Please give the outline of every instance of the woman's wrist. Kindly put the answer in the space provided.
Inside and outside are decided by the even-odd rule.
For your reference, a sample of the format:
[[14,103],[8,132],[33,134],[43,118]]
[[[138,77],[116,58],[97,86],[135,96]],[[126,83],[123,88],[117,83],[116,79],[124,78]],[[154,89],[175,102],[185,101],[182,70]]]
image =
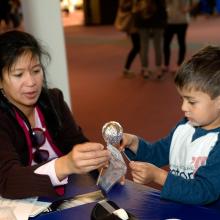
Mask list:
[[55,161],[55,170],[57,177],[60,181],[64,179],[69,176],[69,175],[73,173],[71,168],[69,167],[72,166],[70,162],[69,161],[68,155],[69,154],[65,155],[59,158]]

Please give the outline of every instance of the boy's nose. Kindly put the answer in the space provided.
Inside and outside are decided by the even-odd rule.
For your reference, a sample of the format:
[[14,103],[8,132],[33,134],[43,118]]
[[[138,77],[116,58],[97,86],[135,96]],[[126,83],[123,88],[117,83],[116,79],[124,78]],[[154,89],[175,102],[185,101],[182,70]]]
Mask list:
[[187,111],[187,106],[186,102],[183,101],[181,108],[182,111],[185,112]]

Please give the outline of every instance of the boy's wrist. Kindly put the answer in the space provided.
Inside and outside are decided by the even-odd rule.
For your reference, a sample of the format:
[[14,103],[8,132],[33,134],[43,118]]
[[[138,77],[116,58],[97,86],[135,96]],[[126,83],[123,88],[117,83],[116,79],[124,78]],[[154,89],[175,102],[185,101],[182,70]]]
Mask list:
[[168,172],[165,170],[157,167],[157,172],[155,172],[154,178],[154,182],[162,186],[163,186],[165,182],[168,175]]
[[132,138],[131,145],[129,147],[130,151],[131,149],[136,155],[137,152],[139,140],[137,136],[133,135]]

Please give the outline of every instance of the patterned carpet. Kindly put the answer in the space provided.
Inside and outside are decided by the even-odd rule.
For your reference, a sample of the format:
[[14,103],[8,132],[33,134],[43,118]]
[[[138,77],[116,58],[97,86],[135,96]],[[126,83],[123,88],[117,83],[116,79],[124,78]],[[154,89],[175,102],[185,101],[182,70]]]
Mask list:
[[[148,140],[153,141],[165,135],[172,128],[182,115],[180,108],[180,100],[174,87],[172,75],[168,75],[161,81],[153,79],[149,80],[144,80],[139,76],[140,66],[139,56],[134,62],[132,68],[136,73],[135,77],[131,79],[122,78],[122,70],[125,58],[130,47],[130,43],[126,35],[115,30],[113,26],[94,26],[90,27],[78,26],[65,26],[65,32],[69,72],[69,76],[73,109],[77,121],[83,128],[88,137],[94,141],[99,141],[103,142],[101,135],[101,129],[103,124],[108,121],[113,120],[120,122],[124,128],[124,132],[131,132],[144,137]],[[219,32],[220,18],[216,17],[210,18],[200,17],[191,21],[187,35],[187,58],[196,51],[207,44],[220,44]],[[172,57],[172,63],[176,63],[177,44],[174,38],[172,45],[173,50]],[[150,48],[150,65],[153,69],[154,60],[154,56],[152,48]]]
[[[182,117],[182,113],[180,109],[181,101],[176,91],[173,81],[173,75],[167,74],[163,80],[159,81],[155,79],[146,80],[140,77],[140,64],[139,57],[137,57],[131,68],[137,73],[135,77],[130,79],[121,77],[125,58],[130,48],[130,43],[126,35],[115,30],[113,26],[95,26],[91,27],[77,26],[65,26],[65,33],[69,71],[69,77],[72,101],[72,108],[76,119],[83,129],[86,135],[93,141],[104,143],[101,133],[102,126],[107,122],[112,120],[120,122],[124,129],[124,132],[136,134],[143,137],[149,141],[154,141],[166,135],[175,125],[178,120]],[[220,18],[216,17],[210,18],[201,17],[194,20],[192,20],[187,33],[187,54],[186,59],[202,47],[208,44],[220,44]],[[177,48],[176,39],[173,39],[172,48],[172,66],[176,61]],[[154,51],[150,48],[150,65],[153,69],[154,63]],[[154,184],[150,184],[150,186],[160,189],[160,187]],[[126,178],[131,178],[129,171]]]

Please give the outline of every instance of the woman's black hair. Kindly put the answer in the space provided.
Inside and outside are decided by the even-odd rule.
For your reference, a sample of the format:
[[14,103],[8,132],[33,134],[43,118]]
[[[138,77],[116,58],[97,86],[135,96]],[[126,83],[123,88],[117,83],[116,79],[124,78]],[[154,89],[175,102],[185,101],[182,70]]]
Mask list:
[[31,35],[25,32],[19,31],[9,31],[0,35],[0,79],[2,79],[3,70],[6,68],[10,71],[13,65],[17,60],[20,56],[26,53],[31,53],[33,57],[38,57],[43,69],[45,79],[46,79],[45,74],[45,65],[50,62],[51,58],[48,52],[45,50],[43,48],[35,38]]
[[[47,126],[49,126],[52,131],[53,135],[57,134],[61,125],[61,121],[59,117],[49,96],[46,80],[45,70],[45,66],[49,63],[51,59],[50,55],[31,34],[24,32],[14,30],[16,31],[11,31],[0,34],[0,80],[4,79],[3,78],[3,72],[6,68],[9,72],[19,57],[24,54],[29,53],[34,57],[38,57],[43,70],[44,78],[44,83],[42,91],[38,101],[40,107],[48,120]],[[26,123],[29,123],[27,119],[24,114],[5,98],[1,92],[0,97],[0,108],[6,111],[11,116],[15,117],[14,113],[14,109],[17,109],[18,113],[19,113]]]

